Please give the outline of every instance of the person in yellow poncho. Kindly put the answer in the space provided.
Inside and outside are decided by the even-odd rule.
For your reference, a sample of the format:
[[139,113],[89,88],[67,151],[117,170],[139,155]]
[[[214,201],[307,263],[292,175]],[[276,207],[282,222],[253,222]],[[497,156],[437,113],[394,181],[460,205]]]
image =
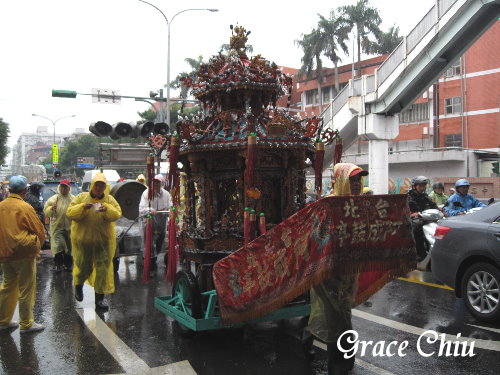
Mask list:
[[[13,176],[10,180],[9,186],[10,196],[0,203],[0,262],[3,278],[0,288],[0,331],[17,328],[19,324],[21,333],[35,332],[43,330],[44,326],[34,321],[33,309],[36,297],[36,261],[40,256],[40,248],[45,239],[45,235],[43,225],[32,206],[23,200],[28,191],[26,176]],[[11,320],[13,316],[18,302],[19,302],[19,310],[20,324],[16,322]]]
[[95,289],[95,299],[96,309],[109,310],[104,300],[104,294],[109,294],[114,292],[113,258],[115,254],[116,244],[115,223],[122,215],[121,209],[114,197],[109,194],[109,186],[103,173],[97,173],[92,181],[89,192],[80,193],[70,204],[67,211],[67,217],[73,221],[71,227],[71,241],[74,261],[73,270],[73,276],[75,288],[75,298],[78,302],[83,300],[83,285],[85,281]]
[[50,234],[51,250],[54,258],[55,268],[56,272],[60,272],[63,267],[67,270],[71,270],[73,261],[71,253],[71,246],[70,233],[71,221],[66,214],[67,209],[74,196],[70,192],[70,181],[66,179],[60,181],[57,193],[48,199],[44,206],[44,211],[45,217],[50,219]]
[[[312,288],[310,293],[311,309],[308,326],[308,330],[318,339],[327,344],[328,374],[346,374],[354,367],[354,356],[348,359],[343,358],[343,353],[337,348],[337,341],[343,332],[352,329],[351,316],[351,308],[353,304],[357,287],[358,274],[353,275],[338,275],[324,281]],[[361,195],[363,186],[363,176],[368,176],[368,172],[351,163],[337,163],[334,167],[334,179],[333,196]],[[343,341],[347,340],[347,336],[343,335],[341,341],[343,348],[350,346]]]
[[146,180],[146,176],[145,178],[144,174],[141,174],[136,178],[136,182],[137,181],[143,184],[143,185],[147,186]]

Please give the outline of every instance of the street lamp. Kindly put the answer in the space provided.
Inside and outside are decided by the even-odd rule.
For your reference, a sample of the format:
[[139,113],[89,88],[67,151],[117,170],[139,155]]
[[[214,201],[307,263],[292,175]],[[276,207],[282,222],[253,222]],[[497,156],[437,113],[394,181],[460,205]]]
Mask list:
[[[60,118],[56,120],[55,121],[49,118],[42,115],[34,114],[32,114],[32,116],[45,118],[46,119],[52,122],[53,126],[53,145],[57,144],[56,143],[56,130],[55,132],[56,127],[56,123],[61,120],[66,118],[75,117],[76,115],[65,116]],[[53,156],[53,162],[54,160],[54,154]],[[52,152],[54,153],[54,149]]]
[[[137,0],[153,7],[159,11],[162,15],[167,23],[168,28],[167,53],[167,107],[166,109],[167,113],[167,117],[166,122],[170,127],[170,28],[171,24],[176,16],[182,13],[189,11],[203,11],[218,12],[218,9],[210,8],[203,8],[185,9],[176,13],[172,17],[170,21],[168,19],[165,15],[159,8],[152,4],[146,1],[142,0]],[[160,102],[161,107],[162,109],[162,102]]]

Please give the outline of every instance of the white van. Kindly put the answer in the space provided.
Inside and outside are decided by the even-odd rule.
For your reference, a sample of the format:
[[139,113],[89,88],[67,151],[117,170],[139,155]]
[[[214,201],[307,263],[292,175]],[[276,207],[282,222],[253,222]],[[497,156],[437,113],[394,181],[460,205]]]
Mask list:
[[[90,188],[90,185],[92,181],[96,174],[100,172],[100,170],[90,170],[85,172],[82,182],[82,185],[81,190],[85,192],[88,192]],[[112,185],[116,183],[119,179],[120,177],[117,171],[116,170],[108,169],[104,169],[103,172],[105,176],[108,183],[108,184]]]

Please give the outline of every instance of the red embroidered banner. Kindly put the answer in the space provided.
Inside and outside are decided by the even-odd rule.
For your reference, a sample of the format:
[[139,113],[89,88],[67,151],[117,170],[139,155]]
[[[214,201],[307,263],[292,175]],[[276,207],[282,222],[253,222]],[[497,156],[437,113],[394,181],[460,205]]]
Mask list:
[[219,300],[219,306],[222,320],[226,323],[233,323],[247,321],[274,311],[320,282],[337,274],[359,274],[356,304],[367,299],[388,281],[409,271],[416,267],[416,252],[409,220],[406,195],[374,195],[370,196],[358,196],[326,197],[302,209],[246,246],[217,262],[213,269],[213,277]]

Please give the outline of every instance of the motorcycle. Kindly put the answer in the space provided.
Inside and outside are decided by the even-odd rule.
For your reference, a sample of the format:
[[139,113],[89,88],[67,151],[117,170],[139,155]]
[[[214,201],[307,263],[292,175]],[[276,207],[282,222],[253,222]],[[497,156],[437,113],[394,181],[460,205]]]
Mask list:
[[434,234],[436,229],[438,225],[437,223],[440,219],[444,218],[444,214],[440,210],[436,209],[428,209],[419,213],[419,217],[423,220],[424,224],[422,228],[423,230],[425,247],[426,251],[426,255],[424,259],[417,263],[417,269],[422,270],[426,270],[430,269],[431,250],[435,242]]

